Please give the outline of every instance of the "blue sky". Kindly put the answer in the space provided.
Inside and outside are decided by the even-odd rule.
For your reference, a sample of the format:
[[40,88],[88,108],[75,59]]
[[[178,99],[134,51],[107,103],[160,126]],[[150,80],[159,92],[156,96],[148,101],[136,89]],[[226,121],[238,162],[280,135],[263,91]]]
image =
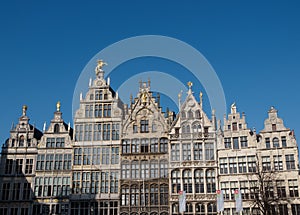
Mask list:
[[[0,130],[0,139],[3,143],[8,136],[12,122],[17,122],[23,104],[29,105],[28,114],[32,123],[42,130],[43,123],[52,119],[56,101],[61,100],[64,121],[72,121],[72,97],[76,82],[81,72],[90,59],[101,50],[111,44],[126,38],[141,35],[162,35],[176,38],[189,44],[201,52],[211,64],[222,82],[228,106],[236,100],[239,112],[246,112],[248,126],[261,130],[270,106],[277,108],[287,127],[294,129],[297,137],[300,132],[298,107],[300,103],[299,93],[300,47],[300,4],[296,1],[254,1],[249,2],[233,1],[166,1],[162,3],[158,1],[41,1],[1,1],[0,6],[0,69],[1,73],[0,86],[1,93]],[[122,74],[136,71],[172,69],[168,72],[183,69],[161,59],[135,59],[116,68],[120,74],[112,78],[112,85],[121,81]],[[184,83],[187,76],[181,73]],[[200,87],[195,86],[196,94]]]

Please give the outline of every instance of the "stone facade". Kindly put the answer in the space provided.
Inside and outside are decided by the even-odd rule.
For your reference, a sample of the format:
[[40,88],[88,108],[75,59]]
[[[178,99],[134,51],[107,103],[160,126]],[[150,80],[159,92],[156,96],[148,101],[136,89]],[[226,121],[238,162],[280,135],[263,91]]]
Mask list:
[[74,129],[63,121],[59,102],[48,128],[45,124],[42,132],[29,124],[29,119],[26,114],[27,107],[23,106],[23,112],[17,125],[12,127],[9,138],[3,145],[1,155],[0,190],[0,214],[7,215],[47,214],[104,215],[156,215],[179,214],[179,191],[186,191],[186,205],[184,214],[217,214],[216,190],[220,190],[224,197],[224,214],[235,214],[235,191],[240,190],[243,201],[243,214],[260,214],[258,205],[254,203],[257,197],[273,201],[268,209],[273,214],[300,214],[298,148],[293,131],[285,127],[275,108],[270,108],[263,130],[259,132],[248,128],[245,115],[238,112],[235,104],[232,104],[230,113],[224,116],[223,122],[217,120],[213,110],[210,119],[202,107],[202,92],[199,103],[192,92],[191,82],[185,99],[179,94],[179,110],[177,114],[170,111],[163,112],[160,103],[160,95],[151,91],[150,81],[139,83],[139,91],[135,98],[131,97],[129,105],[123,104],[118,95],[110,86],[110,79],[104,79],[103,63],[101,60],[96,69],[96,79],[90,81],[88,92],[80,97],[80,105],[74,116]]

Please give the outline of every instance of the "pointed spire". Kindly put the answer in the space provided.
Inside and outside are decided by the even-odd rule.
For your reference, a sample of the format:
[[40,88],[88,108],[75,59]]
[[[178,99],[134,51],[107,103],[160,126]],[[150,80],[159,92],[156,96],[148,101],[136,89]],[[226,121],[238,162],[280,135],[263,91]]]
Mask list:
[[203,93],[201,91],[199,95],[200,99],[200,106],[202,109],[203,105]]
[[27,110],[28,106],[27,108],[27,105],[23,105],[22,110],[22,116],[26,116]]
[[89,87],[93,86],[92,85],[92,78],[90,78],[89,81]]
[[108,77],[107,80],[107,85],[110,85],[110,77]]
[[120,98],[119,97],[118,90],[116,93],[116,99]]
[[148,77],[148,87],[150,90],[150,83],[151,85],[150,77]]
[[80,96],[80,101],[82,101],[83,100],[83,96],[81,91]]
[[70,126],[71,126],[69,121],[68,126],[68,133],[70,130]]
[[43,129],[43,134],[46,130],[46,122],[44,122]]

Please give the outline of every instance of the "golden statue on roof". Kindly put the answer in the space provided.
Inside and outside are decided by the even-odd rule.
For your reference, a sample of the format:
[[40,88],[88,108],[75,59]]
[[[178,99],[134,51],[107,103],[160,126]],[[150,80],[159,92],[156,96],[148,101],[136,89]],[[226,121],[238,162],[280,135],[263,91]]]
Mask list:
[[104,65],[107,65],[107,63],[100,59],[100,60],[97,61],[97,65],[95,69],[96,76],[100,79],[103,79],[104,77],[104,72],[102,68]]
[[57,109],[57,112],[61,112],[60,111],[61,104],[59,100],[56,105]]

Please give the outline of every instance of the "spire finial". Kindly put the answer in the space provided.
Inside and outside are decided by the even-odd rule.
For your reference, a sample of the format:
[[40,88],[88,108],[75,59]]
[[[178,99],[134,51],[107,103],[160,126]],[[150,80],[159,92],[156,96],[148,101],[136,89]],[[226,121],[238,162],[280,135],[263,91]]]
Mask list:
[[203,97],[203,93],[201,91],[199,95],[200,99],[200,105],[202,109]]
[[28,108],[27,105],[23,105],[22,110],[22,115],[25,116],[26,116],[27,108]]
[[189,88],[190,90],[191,88],[193,85],[193,84],[190,80],[187,84]]
[[60,111],[61,104],[59,100],[56,105],[57,111],[57,112],[61,112]]

